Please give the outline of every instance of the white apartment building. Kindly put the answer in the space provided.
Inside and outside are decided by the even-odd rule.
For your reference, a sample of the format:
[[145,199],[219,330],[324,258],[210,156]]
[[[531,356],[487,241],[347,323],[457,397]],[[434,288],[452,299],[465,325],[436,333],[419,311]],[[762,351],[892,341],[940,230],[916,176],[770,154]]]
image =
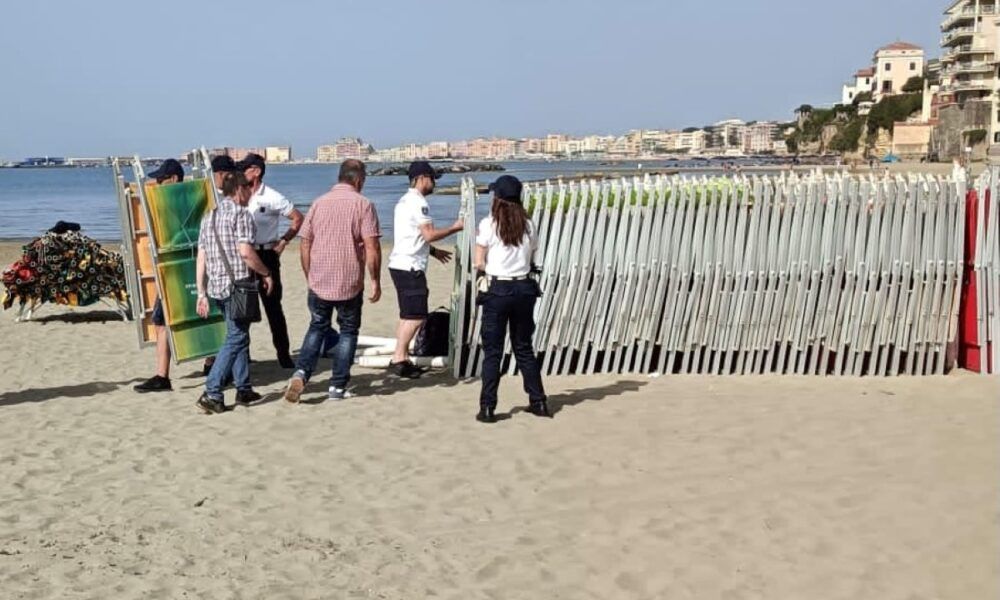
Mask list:
[[448,142],[440,141],[428,143],[426,149],[426,156],[430,159],[448,158],[450,149]]
[[759,122],[746,125],[743,131],[742,149],[745,154],[757,154],[773,152],[774,146],[774,140],[779,126],[773,122]]
[[851,82],[847,83],[843,86],[841,103],[845,105],[849,105],[853,103],[855,98],[860,94],[873,91],[873,84],[875,77],[875,67],[867,67],[856,72]]
[[732,154],[742,152],[744,132],[746,127],[746,123],[738,119],[731,119],[715,123],[708,132],[707,149],[713,152]]
[[968,102],[988,103],[990,116],[988,129],[990,143],[1000,144],[1000,117],[998,113],[998,60],[1000,56],[1000,36],[997,31],[1000,26],[1000,14],[997,0],[952,0],[944,12],[945,17],[941,25],[942,34],[941,83],[939,105],[956,104],[964,108]]

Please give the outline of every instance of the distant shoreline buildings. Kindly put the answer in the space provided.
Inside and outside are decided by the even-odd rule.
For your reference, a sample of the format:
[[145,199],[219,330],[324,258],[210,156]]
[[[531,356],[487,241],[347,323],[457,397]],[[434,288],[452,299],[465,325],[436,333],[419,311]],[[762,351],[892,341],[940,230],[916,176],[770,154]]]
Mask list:
[[358,137],[346,137],[317,148],[316,162],[333,163],[348,159],[358,159],[379,163],[406,162],[416,160],[508,160],[557,159],[576,160],[676,156],[720,156],[787,155],[785,136],[786,125],[771,121],[744,121],[732,118],[704,128],[689,128],[681,130],[637,129],[622,135],[599,135],[577,136],[555,133],[540,137],[507,138],[503,137],[480,137],[467,140],[412,143],[378,150]]

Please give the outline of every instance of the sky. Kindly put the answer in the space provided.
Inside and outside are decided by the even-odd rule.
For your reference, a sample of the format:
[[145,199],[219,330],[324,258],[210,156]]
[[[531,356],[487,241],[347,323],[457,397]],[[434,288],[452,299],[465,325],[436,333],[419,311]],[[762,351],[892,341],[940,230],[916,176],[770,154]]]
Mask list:
[[613,134],[633,129],[702,126],[727,118],[790,120],[794,108],[804,103],[823,105],[839,101],[841,87],[856,69],[869,65],[874,49],[898,39],[917,43],[938,57],[939,26],[947,0],[664,0],[281,0],[177,0],[168,3],[139,0],[20,0],[4,3],[0,18],[0,159],[15,160],[30,156],[175,155],[194,147],[292,145],[294,157],[313,156],[317,145],[357,135],[377,147],[482,136],[538,136],[549,132]]

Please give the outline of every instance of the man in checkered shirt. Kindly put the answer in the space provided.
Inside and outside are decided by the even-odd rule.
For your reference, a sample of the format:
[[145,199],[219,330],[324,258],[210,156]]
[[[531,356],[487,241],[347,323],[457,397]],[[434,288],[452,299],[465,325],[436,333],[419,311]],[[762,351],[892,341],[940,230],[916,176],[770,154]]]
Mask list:
[[328,337],[334,309],[340,331],[339,340],[333,350],[333,367],[329,390],[329,399],[339,400],[350,396],[346,390],[355,353],[360,329],[366,269],[371,281],[370,302],[377,302],[381,296],[380,278],[381,256],[379,221],[374,207],[361,193],[366,175],[364,162],[349,159],[340,166],[339,181],[329,192],[315,200],[305,218],[301,234],[300,259],[309,285],[308,304],[311,315],[311,322],[299,354],[295,373],[289,382],[284,398],[290,402],[297,403],[305,386],[314,372],[324,340]]
[[261,398],[252,390],[249,375],[249,322],[233,320],[231,312],[233,281],[249,278],[252,271],[260,275],[267,294],[273,287],[273,278],[253,247],[255,222],[245,207],[251,195],[249,184],[241,173],[228,173],[223,182],[223,192],[225,196],[214,209],[203,218],[200,231],[197,264],[198,314],[204,319],[210,314],[209,297],[225,317],[227,332],[226,338],[207,377],[205,389],[197,404],[206,414],[225,412],[223,390],[225,382],[231,377],[237,389],[236,403],[245,406]]

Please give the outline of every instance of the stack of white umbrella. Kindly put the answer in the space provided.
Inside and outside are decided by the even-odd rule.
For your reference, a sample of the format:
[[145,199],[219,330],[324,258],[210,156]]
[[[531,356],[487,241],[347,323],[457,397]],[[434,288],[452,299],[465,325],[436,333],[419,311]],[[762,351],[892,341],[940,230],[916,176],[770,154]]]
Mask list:
[[[670,176],[525,185],[524,200],[540,232],[543,296],[536,309],[536,346],[546,375],[587,373],[818,374],[855,375],[941,374],[953,366],[962,266],[965,181],[920,175],[874,178],[815,172],[804,176],[788,173],[775,177],[742,176],[721,178]],[[472,266],[477,197],[475,184],[468,178],[461,184],[466,230],[458,239],[452,311],[452,352],[449,363],[457,377],[477,376],[481,367],[480,326]],[[508,353],[503,367],[510,373],[516,368]]]
[[997,229],[1000,224],[1000,168],[992,167],[984,172],[976,182],[974,187],[978,196],[975,233],[974,257],[971,265],[976,284],[976,319],[977,339],[982,349],[981,362],[981,371],[987,373],[997,373],[1000,369],[1000,346],[997,342],[1000,337],[1000,312],[997,307],[1000,302],[1000,235]]

